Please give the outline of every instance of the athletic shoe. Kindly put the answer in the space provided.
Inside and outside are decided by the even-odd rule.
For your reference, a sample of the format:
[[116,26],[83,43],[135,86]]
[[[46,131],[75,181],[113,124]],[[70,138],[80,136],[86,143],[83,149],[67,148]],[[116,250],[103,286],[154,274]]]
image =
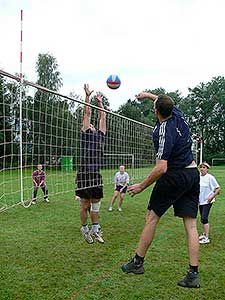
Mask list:
[[49,201],[48,197],[44,199],[46,200],[45,201],[49,203]]
[[194,272],[187,272],[187,274],[184,278],[184,279],[177,283],[178,285],[182,287],[193,288],[200,288],[200,282],[198,273]]
[[201,239],[205,238],[205,233],[203,233],[203,234],[199,236],[199,240],[203,240]]
[[100,230],[98,232],[100,236],[103,236],[103,232],[99,226],[98,230]]
[[99,232],[95,232],[91,231],[92,238],[93,236],[95,240],[102,244],[104,243],[103,237],[102,236],[102,232],[98,231]]
[[118,211],[121,212],[122,212],[122,208],[120,207],[118,207]]
[[34,206],[36,204],[36,200],[32,200],[31,204],[32,203]]
[[210,243],[210,242],[209,238],[205,236],[205,237],[200,240],[199,241],[200,244],[206,244]]
[[83,235],[86,242],[90,244],[94,243],[94,241],[90,233],[90,231],[86,232],[85,233],[82,227],[81,228],[81,232]]
[[129,262],[125,263],[121,266],[122,271],[126,273],[143,274],[144,274],[144,268],[143,263],[138,263],[140,264],[135,263],[136,258],[132,258]]
[[113,210],[113,207],[110,206],[108,210],[110,212],[114,211]]

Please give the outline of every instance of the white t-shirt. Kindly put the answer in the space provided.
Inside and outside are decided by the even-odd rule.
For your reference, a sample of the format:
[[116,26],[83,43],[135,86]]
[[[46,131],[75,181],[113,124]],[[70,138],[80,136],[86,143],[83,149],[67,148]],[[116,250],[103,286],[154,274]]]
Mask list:
[[[215,189],[219,187],[219,185],[215,178],[215,177],[210,174],[206,173],[208,174],[204,175],[205,176],[200,175],[200,192],[199,201],[199,205],[203,205],[208,204],[207,200],[211,194],[212,195],[214,193]],[[211,203],[215,202],[215,197],[211,202]]]
[[114,183],[117,185],[121,185],[124,186],[124,185],[129,183],[129,176],[127,172],[122,173],[118,172],[115,175],[114,179]]

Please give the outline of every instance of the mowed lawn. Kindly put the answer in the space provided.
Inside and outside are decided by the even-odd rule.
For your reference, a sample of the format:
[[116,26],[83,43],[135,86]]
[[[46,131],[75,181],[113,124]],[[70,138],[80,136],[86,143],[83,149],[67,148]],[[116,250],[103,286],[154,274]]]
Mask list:
[[[134,254],[144,222],[150,189],[132,198],[126,195],[121,213],[115,210],[111,213],[107,212],[108,205],[113,193],[113,185],[106,184],[104,188],[104,198],[101,205],[100,222],[104,233],[105,245],[96,243],[89,245],[83,239],[80,232],[79,205],[74,199],[72,192],[50,196],[50,203],[39,202],[38,204],[27,209],[19,206],[0,213],[0,299],[45,300],[75,299],[79,300],[120,299],[166,299],[209,299],[225,299],[225,168],[216,167],[210,170],[216,177],[221,186],[222,190],[211,210],[210,219],[210,234],[211,244],[200,246],[200,267],[201,289],[182,289],[175,284],[185,275],[188,265],[188,259],[183,225],[181,219],[173,217],[173,209],[169,210],[161,220],[158,226],[155,239],[145,259],[145,275],[128,275],[121,272],[120,265],[127,260]],[[198,219],[199,232],[201,233],[201,227]]]

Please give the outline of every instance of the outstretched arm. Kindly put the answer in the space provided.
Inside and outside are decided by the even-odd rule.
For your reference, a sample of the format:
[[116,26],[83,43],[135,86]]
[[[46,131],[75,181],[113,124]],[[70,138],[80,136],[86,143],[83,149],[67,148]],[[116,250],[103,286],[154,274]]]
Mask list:
[[155,101],[158,97],[157,95],[150,93],[146,92],[142,92],[137,95],[134,96],[139,100],[142,100],[147,98],[153,100],[151,101]]
[[132,185],[133,186],[128,187],[128,191],[129,195],[133,196],[141,192],[157,180],[167,171],[167,161],[165,160],[157,160],[155,166],[149,174],[141,183]]
[[[99,110],[99,130],[105,134],[106,132],[106,114],[103,110]],[[103,102],[103,98],[101,94],[99,92],[96,96],[96,99],[98,103],[99,108],[100,108],[104,109]]]
[[[83,120],[82,131],[86,131],[90,126],[91,114],[91,109],[89,105],[84,105],[84,111]],[[90,91],[89,86],[88,84],[84,84],[85,98],[85,104],[90,104],[90,95],[92,94],[93,90],[91,90]]]

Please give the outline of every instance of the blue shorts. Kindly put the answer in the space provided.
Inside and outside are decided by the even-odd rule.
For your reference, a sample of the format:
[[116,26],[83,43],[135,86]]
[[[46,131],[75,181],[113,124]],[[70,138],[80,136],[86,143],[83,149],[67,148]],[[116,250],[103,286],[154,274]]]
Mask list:
[[115,191],[116,191],[120,192],[121,188],[123,188],[122,193],[126,193],[127,190],[127,186],[124,187],[124,189],[122,185],[116,185]]

